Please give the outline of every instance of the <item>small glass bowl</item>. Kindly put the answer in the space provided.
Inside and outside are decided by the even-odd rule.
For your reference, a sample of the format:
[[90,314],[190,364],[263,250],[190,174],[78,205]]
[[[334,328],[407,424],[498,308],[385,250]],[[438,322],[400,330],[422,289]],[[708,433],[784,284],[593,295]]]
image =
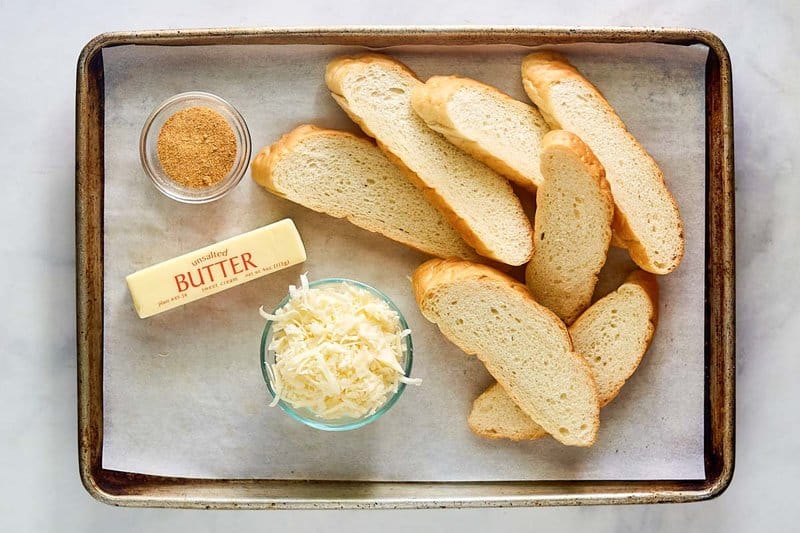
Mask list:
[[[351,418],[327,419],[321,418],[307,408],[295,408],[283,400],[279,400],[278,406],[294,419],[316,429],[336,432],[357,429],[377,420],[395,404],[405,389],[406,383],[400,382],[396,391],[386,399],[385,403],[372,414],[357,419]],[[389,297],[380,291],[366,284],[353,280],[337,278],[328,278],[314,281],[308,284],[310,288],[347,283],[366,290],[387,303],[398,315],[401,330],[408,330],[408,325],[402,313]],[[274,399],[275,393],[266,365],[275,363],[275,353],[267,349],[272,338],[272,321],[268,321],[262,335],[260,350],[260,357],[262,373],[270,394]],[[411,335],[405,335],[404,340],[406,347],[404,356],[400,363],[404,370],[406,376],[410,376],[413,358],[413,347]],[[278,304],[273,313],[288,303],[292,296],[288,295]]]
[[[251,151],[251,140],[249,131],[243,117],[231,104],[219,97],[209,93],[194,91],[178,94],[162,102],[150,115],[146,120],[140,136],[139,149],[141,164],[157,189],[168,197],[181,202],[193,204],[207,203],[219,199],[232,190],[240,182],[248,167]],[[207,107],[219,113],[227,121],[234,133],[237,146],[237,154],[232,168],[224,178],[212,186],[201,188],[184,187],[173,180],[165,173],[158,158],[157,149],[158,136],[164,124],[175,112],[192,107]]]

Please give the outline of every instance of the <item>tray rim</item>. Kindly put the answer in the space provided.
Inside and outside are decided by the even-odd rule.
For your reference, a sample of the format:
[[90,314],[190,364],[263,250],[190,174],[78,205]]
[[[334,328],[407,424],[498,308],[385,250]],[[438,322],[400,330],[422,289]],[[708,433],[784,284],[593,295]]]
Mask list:
[[[116,506],[219,509],[402,508],[487,507],[686,502],[712,499],[726,490],[733,478],[735,446],[735,299],[733,121],[731,61],[722,39],[707,30],[680,28],[628,27],[492,26],[334,26],[308,27],[222,28],[101,33],[83,47],[77,62],[76,114],[76,262],[78,417],[79,472],[84,487],[96,500]],[[579,42],[606,43],[654,42],[680,45],[703,44],[710,50],[706,66],[706,176],[705,465],[705,478],[693,480],[466,482],[392,482],[302,481],[252,479],[190,479],[121,472],[102,469],[103,195],[103,48],[130,44],[180,46],[227,44],[352,44],[373,47],[407,44],[520,44],[528,46]]]

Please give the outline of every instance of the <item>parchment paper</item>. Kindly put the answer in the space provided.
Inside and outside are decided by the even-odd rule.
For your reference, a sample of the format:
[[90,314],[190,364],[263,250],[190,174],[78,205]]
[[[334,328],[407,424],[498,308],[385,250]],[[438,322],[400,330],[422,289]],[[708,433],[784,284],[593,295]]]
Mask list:
[[[447,343],[435,327],[423,319],[415,305],[408,276],[427,257],[380,236],[272,196],[246,177],[232,194],[210,205],[184,205],[166,198],[151,185],[138,161],[137,142],[144,120],[159,102],[181,91],[202,90],[218,94],[236,106],[249,124],[255,151],[301,123],[358,131],[331,99],[322,79],[328,59],[360,49],[329,46],[122,47],[105,50],[105,208],[104,467],[131,472],[193,477],[383,480],[677,479],[703,477],[704,72],[705,49],[663,45],[577,45],[560,48],[602,90],[634,134],[661,165],[682,212],[686,231],[686,256],[677,271],[661,279],[660,323],[651,349],[618,398],[602,411],[598,443],[590,449],[567,448],[550,439],[524,443],[485,440],[471,434],[465,421],[473,401],[492,381],[480,362]],[[410,322],[415,346],[413,376],[424,378],[422,387],[408,387],[399,402],[380,420],[360,430],[337,434],[314,430],[292,420],[277,408],[267,408],[268,394],[260,372],[258,352],[263,323],[257,312],[258,306],[274,307],[304,270],[314,279],[333,276],[355,278],[379,288],[393,298]],[[124,280],[126,275],[149,265],[286,217],[294,219],[309,252],[306,263],[142,321],[135,314]],[[526,102],[519,77],[520,60],[530,49],[508,46],[408,47],[388,49],[425,79],[431,75],[456,73],[487,82]],[[597,292],[611,291],[631,264],[625,251],[614,250]]]

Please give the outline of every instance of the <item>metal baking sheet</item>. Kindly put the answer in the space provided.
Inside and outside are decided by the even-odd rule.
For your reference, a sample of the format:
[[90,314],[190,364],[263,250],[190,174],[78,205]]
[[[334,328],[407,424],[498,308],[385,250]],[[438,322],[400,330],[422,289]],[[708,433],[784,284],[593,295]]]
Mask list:
[[[498,30],[494,31],[464,30],[409,30],[404,31],[398,30],[382,30],[378,31],[362,30],[362,39],[353,39],[359,35],[359,30],[331,31],[327,32],[283,31],[256,31],[248,35],[245,30],[241,33],[234,32],[226,33],[230,38],[226,40],[217,40],[227,32],[221,32],[217,34],[213,32],[197,32],[196,36],[198,40],[190,43],[181,43],[194,45],[207,44],[298,44],[298,43],[334,45],[359,45],[373,46],[396,45],[445,45],[516,44],[539,44],[543,42],[564,42],[570,39],[560,40],[555,38],[555,30],[540,31],[534,30]],[[503,475],[500,468],[496,473],[486,472],[479,475],[467,476],[465,478],[459,477],[457,471],[453,471],[450,477],[439,472],[431,474],[414,477],[408,473],[394,477],[383,475],[373,475],[373,480],[367,481],[361,479],[362,483],[355,483],[356,487],[369,488],[370,491],[382,488],[391,488],[393,492],[403,489],[411,481],[423,481],[456,480],[460,483],[436,484],[432,486],[448,487],[434,498],[429,497],[417,498],[410,495],[408,501],[399,495],[397,501],[391,501],[385,497],[367,501],[351,501],[346,498],[323,502],[305,501],[301,494],[292,498],[292,502],[283,501],[280,497],[270,496],[256,502],[251,502],[247,505],[258,506],[280,505],[295,506],[310,506],[318,504],[326,506],[334,506],[341,505],[345,506],[362,505],[395,506],[419,506],[432,505],[437,498],[451,499],[447,495],[454,496],[459,493],[459,487],[463,488],[473,482],[478,487],[490,487],[499,479],[506,481],[508,477]],[[614,485],[622,483],[631,488],[646,482],[602,481],[600,479],[609,479],[614,477],[612,472],[610,475],[600,476],[594,476],[592,481],[579,480],[580,476],[573,476],[574,481],[552,481],[552,479],[558,479],[558,475],[550,475],[551,481],[541,481],[542,476],[538,476],[539,481],[518,481],[514,483],[504,483],[503,487],[518,486],[530,486],[517,495],[523,498],[522,503],[573,503],[579,500],[570,501],[570,492],[562,488],[557,490],[541,492],[533,488],[545,489],[553,483],[564,483],[566,487],[570,483],[579,485],[584,483],[597,487],[602,487],[607,483]],[[153,473],[153,465],[145,465],[140,469],[126,468],[130,470],[141,471],[146,474],[125,474],[115,470],[108,470],[103,467],[102,459],[95,465],[96,471],[108,473],[103,475],[103,479],[109,480],[116,479],[122,488],[126,490],[135,484],[133,479],[139,479],[143,482],[159,480],[163,482],[168,479],[173,479],[175,483],[186,483],[197,488],[199,497],[201,487],[205,486],[210,487],[218,485],[218,480],[211,477],[234,477],[241,478],[254,477],[246,472],[234,471],[232,476],[230,470],[222,470],[220,476],[209,475],[209,479],[183,479],[179,482],[173,478],[149,475]],[[316,472],[312,469],[295,476],[301,479],[319,479],[314,485],[318,487],[324,487],[330,484],[330,489],[335,491],[337,487],[342,488],[347,487],[349,483],[353,483],[352,478],[358,479],[363,476],[353,475],[345,469],[339,470],[327,475],[324,473]],[[280,482],[273,479],[244,480],[233,483],[242,488],[242,494],[246,493],[245,487],[257,486],[263,489],[283,487],[287,495],[294,493],[291,489],[295,485],[286,478],[294,477],[288,472],[271,477],[285,480]],[[137,501],[142,504],[179,505],[200,505],[196,502],[203,499],[196,500],[187,497],[184,501],[169,500],[168,496],[161,501],[156,498],[148,498],[148,494],[142,494],[143,500],[132,499],[126,496],[121,498],[118,502],[132,504]],[[473,497],[462,500],[453,500],[453,505],[493,505],[502,504],[503,500],[499,499],[506,491],[486,490],[483,501]],[[713,374],[709,372],[706,395],[706,429],[705,433],[706,445],[705,461],[706,465],[706,477],[708,477],[709,462],[708,441],[710,431],[708,425],[709,419],[713,420],[714,412],[709,409],[708,401],[714,388]],[[711,126],[713,121],[709,120],[713,114],[709,112],[709,108],[713,111],[715,104],[708,96],[711,92],[709,88],[713,83],[713,76],[716,69],[711,67],[707,70],[706,85],[706,119],[710,126],[707,133],[713,130]],[[145,41],[138,44],[176,44],[173,40],[176,36],[172,34],[161,35],[149,34],[152,40]],[[84,147],[81,142],[81,123],[82,119],[80,98],[81,94],[80,79],[79,80],[79,152],[78,157],[79,163],[78,184],[80,193],[81,181],[81,151]],[[107,209],[111,208],[114,213],[113,195],[107,202],[105,210],[99,210],[100,220],[94,221],[100,225],[104,222],[102,216],[105,211],[108,218]],[[108,306],[108,298],[116,298],[114,291],[108,292],[109,286],[107,282],[105,292],[101,292],[109,309],[117,309],[117,306]],[[716,43],[710,35],[699,33],[698,42],[704,42],[700,37],[705,38],[705,44],[712,45]],[[707,218],[713,217],[712,205],[715,201],[710,193],[708,196],[709,204],[707,211]],[[714,322],[714,313],[706,309],[706,324],[710,327]],[[720,57],[715,52],[713,46],[709,46],[709,59],[707,64],[713,67],[711,57]],[[714,285],[713,278],[709,284],[708,272],[706,272],[706,291],[707,295]],[[94,493],[98,496],[106,491],[99,489],[100,485],[89,483],[89,487],[94,487]],[[617,41],[619,37],[612,37],[613,32],[609,31],[601,32],[606,34],[606,40]],[[684,44],[689,44],[691,32],[684,32],[684,39],[679,39]],[[80,248],[86,244],[80,233],[81,229],[79,225],[79,257],[81,252]],[[680,480],[674,482],[680,485],[688,483],[699,483],[698,480]],[[88,200],[79,194],[79,222],[80,220],[81,203]],[[713,158],[708,158],[707,163],[708,170],[713,170]],[[202,467],[199,472],[189,472],[190,476],[197,477],[203,474]],[[254,139],[257,145],[261,142],[269,142],[275,139]],[[635,30],[620,30],[623,35],[627,31],[630,36],[635,35]],[[117,347],[117,343],[106,344],[106,350]],[[578,41],[582,40],[601,41],[605,39],[593,38],[589,39],[573,39]],[[117,334],[117,327],[110,332],[106,332],[106,336]],[[113,253],[116,242],[112,239],[109,243]],[[113,324],[116,318],[107,316],[106,321]],[[92,480],[96,482],[101,476],[92,473]],[[102,457],[102,440],[100,448],[94,452]],[[492,483],[475,483],[477,480],[487,479]],[[710,171],[707,176],[709,184],[714,180]],[[114,500],[113,496],[104,494],[103,498],[107,500]],[[99,141],[104,137],[95,132],[95,140]],[[94,124],[100,127],[105,124],[105,120],[99,121]],[[95,274],[92,281],[96,282],[98,277],[97,270],[94,270]],[[724,151],[720,154],[706,151],[713,156],[724,155]],[[313,500],[312,495],[314,491],[309,489],[308,498]],[[680,498],[674,493],[669,499],[675,500]],[[86,426],[86,420],[81,416],[82,427]],[[226,505],[221,501],[213,501],[212,504]],[[132,42],[123,40],[115,44],[123,44]],[[109,357],[119,357],[114,353],[107,353]],[[521,479],[537,479],[528,473],[528,477]],[[113,229],[114,219],[112,215],[112,222],[108,229]],[[101,170],[105,170],[108,165],[99,165]],[[191,49],[187,49],[187,57],[191,57]],[[710,143],[714,135],[706,135]],[[102,406],[95,405],[102,415]],[[105,262],[99,265],[93,264],[95,269],[99,266],[105,266]],[[419,72],[424,76],[434,72]],[[79,258],[79,269],[83,267],[83,263]],[[527,490],[529,500],[523,500]],[[109,435],[114,436],[120,433],[112,431]],[[98,87],[98,103],[103,101],[99,98],[100,92]],[[723,164],[722,169],[733,170]],[[86,288],[79,282],[79,290]],[[94,189],[94,200],[99,189]],[[709,353],[704,354],[708,364]],[[309,119],[306,117],[298,117],[297,120]],[[115,267],[113,260],[111,264],[112,272]],[[720,93],[725,97],[725,91],[720,89]],[[206,498],[210,497],[214,500],[214,496],[206,494]],[[82,307],[85,303],[82,298],[80,304]],[[84,478],[85,482],[89,481],[85,473]],[[79,321],[79,327],[83,326],[83,321]],[[82,446],[82,457],[86,449]],[[82,388],[81,403],[84,400]],[[657,491],[652,493],[651,497],[659,493]],[[83,357],[84,353],[82,349],[79,354]],[[97,426],[98,430],[102,431],[102,426]],[[166,40],[159,43],[158,38]],[[85,370],[81,364],[81,373]],[[186,475],[185,471],[181,471],[181,475]],[[550,39],[545,39],[550,32]],[[631,477],[643,477],[640,475],[635,475]],[[415,486],[421,486],[417,483],[411,484]],[[113,113],[113,109],[109,109],[109,113]],[[99,56],[99,61],[102,61],[102,56]],[[706,224],[707,229],[713,229]],[[79,270],[79,277],[83,273]],[[538,494],[542,498],[535,498]],[[564,35],[573,35],[568,32]],[[129,35],[128,39],[135,38]],[[415,66],[410,59],[407,60]],[[85,339],[81,337],[82,344]],[[730,356],[732,364],[732,351]],[[99,431],[97,436],[103,434]],[[250,37],[245,39],[245,34]],[[728,386],[723,381],[722,385]],[[501,455],[498,460],[503,460]],[[106,91],[102,91],[104,97]],[[717,106],[723,102],[717,102]],[[97,396],[93,400],[97,402]],[[119,429],[111,426],[111,429]],[[228,479],[226,483],[232,483]],[[694,497],[702,497],[701,494]],[[510,499],[505,503],[511,503]],[[440,47],[442,51],[447,50]],[[711,263],[709,259],[707,266]],[[662,31],[661,35],[667,32]],[[200,37],[205,35],[205,39]],[[340,124],[330,124],[336,126]],[[98,183],[102,185],[102,180]],[[169,468],[165,471],[169,473]],[[339,479],[343,481],[333,481]],[[643,33],[647,35],[648,31]],[[151,497],[155,494],[149,494]],[[289,50],[288,46],[285,50]]]

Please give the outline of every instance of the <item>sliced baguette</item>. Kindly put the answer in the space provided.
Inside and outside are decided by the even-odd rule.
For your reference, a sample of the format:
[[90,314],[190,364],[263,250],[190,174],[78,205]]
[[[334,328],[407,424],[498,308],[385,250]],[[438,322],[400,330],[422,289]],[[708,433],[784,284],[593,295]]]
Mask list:
[[384,236],[429,254],[445,258],[451,257],[478,260],[479,256],[461,237],[442,215],[402,173],[372,142],[346,132],[322,129],[311,125],[303,125],[282,136],[276,143],[261,150],[251,164],[253,179],[272,193],[309,208],[339,218],[345,218],[357,226]]
[[433,259],[423,264],[415,272],[412,280],[416,299],[422,313],[428,320],[437,324],[443,334],[466,353],[477,355],[492,375],[527,415],[536,420],[559,441],[566,445],[591,446],[595,441],[599,425],[599,397],[587,363],[572,348],[571,340],[563,323],[551,312],[533,300],[525,286],[487,266],[461,261]]
[[526,269],[526,283],[535,300],[552,311],[569,326],[588,306],[601,269],[606,259],[612,231],[611,226],[614,211],[613,202],[601,165],[589,148],[574,134],[561,130],[552,130],[543,139],[541,153],[541,170],[545,181],[537,188],[534,227],[534,254]]
[[[658,303],[658,287],[655,275],[642,271],[634,271],[616,291],[599,300],[581,315],[569,329],[575,351],[581,354],[589,365],[598,388],[601,406],[605,406],[617,396],[623,385],[639,365],[651,341],[656,327]],[[505,438],[513,440],[529,440],[543,437],[549,433],[521,410],[500,385],[495,383],[476,399],[468,419],[468,425],[475,434],[490,438]]]
[[571,131],[580,137],[591,149],[604,167],[616,207],[614,223],[614,244],[627,248],[633,260],[643,269],[656,274],[666,274],[674,270],[681,261],[684,251],[683,225],[678,208],[664,181],[663,173],[654,160],[627,130],[624,124],[601,93],[562,56],[552,52],[537,52],[526,57],[522,64],[523,86],[529,97],[537,106],[551,127]]
[[468,243],[482,255],[510,265],[519,265],[528,261],[532,252],[532,229],[518,199],[504,178],[450,143],[441,135],[430,129],[414,112],[411,105],[412,90],[422,84],[406,66],[386,56],[372,54],[336,59],[327,66],[326,82],[335,100],[364,131],[378,141],[378,145],[389,157],[444,215]]
[[513,441],[532,440],[546,437],[549,433],[518,407],[499,383],[495,382],[474,400],[472,407],[467,420],[470,430],[477,435],[491,439],[508,439]]
[[471,79],[452,76],[433,76],[412,91],[412,105],[416,113],[426,122],[429,127],[442,134],[451,142],[509,179],[530,190],[534,190],[542,181],[539,160],[539,152],[542,139],[550,128],[536,108],[528,104],[516,100],[495,88]]

